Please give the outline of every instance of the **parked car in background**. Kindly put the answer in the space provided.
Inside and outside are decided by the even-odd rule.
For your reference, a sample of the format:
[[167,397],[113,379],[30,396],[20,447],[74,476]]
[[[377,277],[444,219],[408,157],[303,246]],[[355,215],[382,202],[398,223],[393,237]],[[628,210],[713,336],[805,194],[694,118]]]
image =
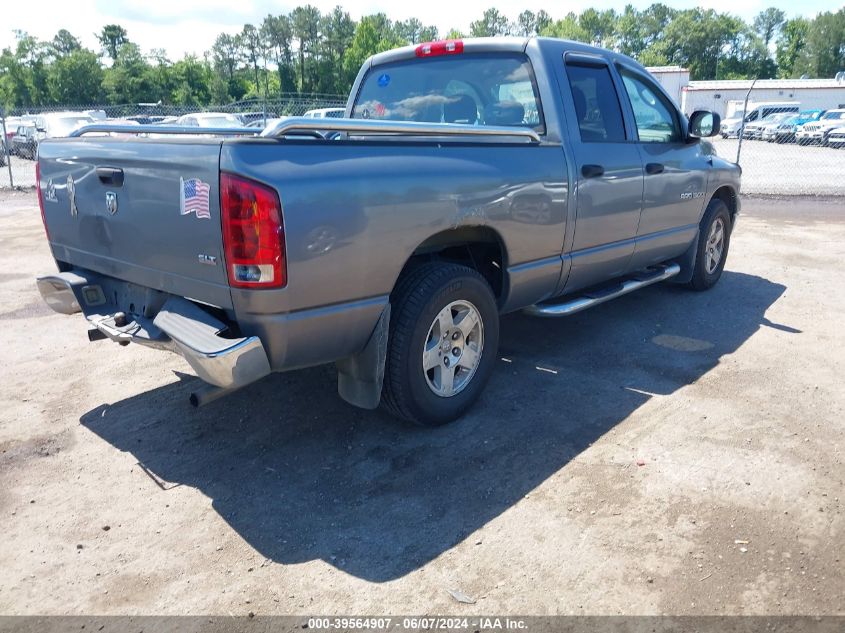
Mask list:
[[3,146],[4,148],[8,148],[10,154],[12,151],[12,139],[16,132],[18,127],[21,123],[21,117],[7,117],[5,120],[5,134],[2,140]]
[[739,111],[737,116],[722,121],[720,132],[722,138],[737,137],[742,126],[744,119],[746,125],[763,119],[771,114],[785,112],[796,114],[799,112],[800,104],[796,102],[762,102],[764,103],[749,104],[747,112]]
[[799,117],[797,116],[789,116],[782,120],[767,124],[762,129],[760,139],[769,142],[773,142],[777,141],[783,143],[787,137],[794,138],[794,130]]
[[39,139],[39,133],[34,123],[30,122],[21,122],[12,138],[12,145],[10,148],[10,153],[23,158],[34,160],[36,159]]
[[751,123],[746,123],[743,132],[743,138],[751,140],[761,140],[764,128],[772,125],[776,125],[793,115],[789,113],[782,112],[778,113],[773,113],[762,119]]
[[333,107],[335,108],[324,108],[309,110],[305,112],[304,117],[309,118],[344,118],[345,109],[343,108]]
[[737,136],[739,128],[741,125],[746,111],[740,109],[735,112],[733,116],[723,119],[720,126],[720,134],[724,139]]
[[89,114],[80,112],[54,112],[38,115],[36,116],[35,121],[36,128],[41,135],[40,141],[44,138],[60,138],[69,136],[75,130],[86,125],[90,125],[98,121]]
[[797,143],[804,145],[811,144],[827,145],[829,133],[834,129],[845,125],[845,109],[834,109],[824,113],[818,120],[806,123],[798,127],[795,134]]
[[265,127],[263,123],[265,120],[278,119],[278,114],[271,112],[244,112],[236,114],[243,124],[252,127],[250,124],[257,121],[261,123],[263,128]]
[[142,125],[148,125],[158,123],[162,121],[166,118],[165,116],[153,115],[135,115],[129,116],[123,118],[124,121],[134,121]]
[[789,117],[775,124],[771,124],[763,128],[762,139],[771,142],[785,143],[794,141],[797,127],[811,121],[817,120],[820,116],[824,114],[825,110],[816,109],[802,111],[797,115]]
[[229,113],[211,112],[199,112],[181,116],[170,124],[190,127],[211,128],[236,128],[243,127],[243,123],[237,115]]
[[840,149],[845,147],[845,126],[831,129],[828,138],[828,146],[834,148]]
[[264,129],[264,128],[273,126],[283,119],[281,118],[268,118],[266,121],[266,126],[264,119],[255,120],[247,124],[246,127]]

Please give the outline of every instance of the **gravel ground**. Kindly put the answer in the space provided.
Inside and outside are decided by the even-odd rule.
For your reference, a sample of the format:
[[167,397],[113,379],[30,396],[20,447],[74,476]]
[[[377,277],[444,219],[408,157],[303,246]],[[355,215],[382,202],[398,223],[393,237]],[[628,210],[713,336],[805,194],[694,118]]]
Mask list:
[[[815,145],[801,146],[794,143],[781,144],[745,139],[742,144],[740,163],[743,169],[742,184],[743,191],[748,194],[809,195],[845,195],[845,150]],[[737,155],[738,139],[724,139],[717,137],[711,140],[720,156],[735,162]]]
[[[0,367],[0,614],[308,614],[439,613],[604,614],[843,614],[843,454],[845,343],[845,204],[842,200],[746,200],[724,277],[713,291],[697,294],[669,285],[650,288],[566,319],[552,322],[513,314],[502,320],[501,361],[480,404],[460,422],[434,431],[408,427],[380,413],[352,409],[337,398],[333,369],[321,367],[275,376],[197,411],[186,400],[197,381],[180,358],[139,347],[87,342],[84,319],[54,314],[39,301],[32,278],[52,268],[33,194],[0,195],[0,310],[4,361]],[[448,590],[460,590],[476,604],[458,603]]]
[[[35,186],[35,161],[25,159],[15,156],[11,156],[10,159],[12,177],[15,187],[19,187],[26,188]],[[0,189],[8,189],[10,184],[9,169],[8,165],[3,165],[0,169]]]

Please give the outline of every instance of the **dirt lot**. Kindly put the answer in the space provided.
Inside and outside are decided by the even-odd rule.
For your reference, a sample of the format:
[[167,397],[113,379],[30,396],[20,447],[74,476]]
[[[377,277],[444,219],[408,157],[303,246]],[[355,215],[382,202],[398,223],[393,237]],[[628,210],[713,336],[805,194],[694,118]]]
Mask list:
[[[501,362],[480,404],[462,422],[434,431],[403,426],[383,414],[352,409],[337,398],[333,368],[323,367],[276,376],[198,411],[189,407],[187,396],[197,381],[180,358],[138,347],[88,342],[83,318],[54,315],[39,299],[32,280],[38,272],[53,270],[33,194],[4,194],[0,200],[0,318],[3,351],[0,372],[0,614],[480,613],[558,614],[843,614],[843,454],[845,347],[845,201],[746,199],[723,281],[710,293],[696,294],[671,286],[652,288],[564,320],[540,321],[516,314],[502,320]],[[457,603],[449,589],[470,595],[476,604]]]

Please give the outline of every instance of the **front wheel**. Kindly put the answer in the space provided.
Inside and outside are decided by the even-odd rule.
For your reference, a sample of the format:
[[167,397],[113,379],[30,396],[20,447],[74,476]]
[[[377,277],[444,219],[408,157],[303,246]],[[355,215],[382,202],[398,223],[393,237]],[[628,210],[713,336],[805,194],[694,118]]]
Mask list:
[[433,262],[421,265],[401,278],[391,298],[391,320],[382,399],[386,408],[396,416],[424,426],[439,426],[460,417],[478,398],[493,370],[497,353],[499,329],[498,311],[492,290],[484,278],[475,270],[456,264]]
[[706,290],[714,286],[719,280],[723,271],[729,248],[732,227],[731,220],[731,215],[726,205],[722,200],[714,199],[708,205],[701,223],[693,275],[689,283],[690,287],[699,291]]

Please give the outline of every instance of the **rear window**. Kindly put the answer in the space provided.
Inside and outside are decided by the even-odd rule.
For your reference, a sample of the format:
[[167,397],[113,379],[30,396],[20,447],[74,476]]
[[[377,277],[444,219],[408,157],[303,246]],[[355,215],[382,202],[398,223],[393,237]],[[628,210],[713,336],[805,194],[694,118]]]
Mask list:
[[399,121],[439,122],[469,125],[477,125],[530,127],[542,133],[544,126],[533,72],[526,56],[519,54],[499,54],[465,55],[461,54],[433,58],[405,60],[371,68],[360,87],[352,113],[353,118]]

